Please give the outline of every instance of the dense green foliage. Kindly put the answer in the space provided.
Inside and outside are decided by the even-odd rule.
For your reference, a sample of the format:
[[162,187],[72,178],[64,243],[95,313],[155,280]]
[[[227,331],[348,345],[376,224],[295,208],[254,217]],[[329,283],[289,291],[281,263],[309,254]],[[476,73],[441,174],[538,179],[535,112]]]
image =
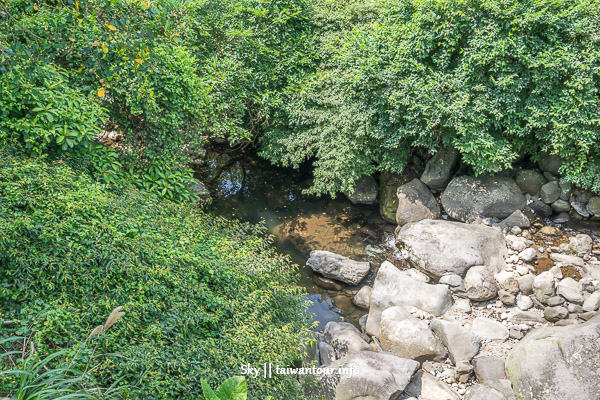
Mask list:
[[[188,162],[203,155],[202,146],[208,137],[224,137],[233,143],[252,138],[267,120],[274,107],[281,103],[282,91],[290,79],[300,76],[308,57],[309,8],[304,0],[240,0],[224,2],[215,0],[196,1],[176,0],[128,1],[90,0],[46,1],[10,0],[1,4],[0,15],[0,141],[22,144],[33,153],[55,155],[57,150],[75,152],[90,159],[94,175],[109,182],[134,180],[139,187],[177,201],[190,199],[187,184],[192,181]],[[103,131],[118,138],[110,150],[88,145]]]
[[[413,150],[432,152],[442,146],[452,146],[460,150],[463,160],[477,173],[495,173],[509,166],[522,155],[536,156],[541,152],[558,154],[567,159],[562,171],[572,181],[599,191],[600,181],[597,172],[600,162],[600,3],[596,0],[518,0],[499,1],[495,0],[380,0],[342,8],[336,6],[339,2],[321,1],[321,25],[327,28],[319,31],[317,72],[305,78],[291,96],[287,109],[263,138],[262,155],[280,164],[296,166],[310,158],[315,158],[315,192],[332,192],[351,188],[356,177],[378,171],[401,172]],[[342,21],[337,30],[328,16],[333,8]]]
[[[302,357],[302,337],[308,337],[306,318],[295,281],[294,267],[287,259],[272,250],[270,241],[262,238],[263,229],[212,217],[197,211],[189,205],[158,201],[132,188],[116,194],[59,161],[49,164],[41,160],[10,156],[4,152],[0,154],[0,292],[1,318],[16,321],[13,325],[0,329],[0,338],[10,334],[33,336],[38,352],[44,354],[57,347],[69,347],[83,338],[118,304],[127,315],[106,336],[105,353],[121,355],[108,358],[95,375],[107,385],[117,379],[136,387],[128,397],[150,399],[181,398],[196,399],[201,396],[201,378],[208,378],[214,384],[239,373],[241,364],[271,362],[286,365]],[[260,398],[273,393],[291,399],[297,390],[292,380],[275,379],[251,380],[249,390]]]

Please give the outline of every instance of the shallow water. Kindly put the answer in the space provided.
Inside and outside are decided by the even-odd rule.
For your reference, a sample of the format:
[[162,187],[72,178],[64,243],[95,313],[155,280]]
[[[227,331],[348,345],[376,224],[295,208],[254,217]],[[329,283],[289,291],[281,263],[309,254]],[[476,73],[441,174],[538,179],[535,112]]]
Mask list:
[[[343,320],[357,324],[358,319],[367,312],[354,306],[350,300],[361,286],[351,287],[344,285],[341,291],[325,289],[315,284],[316,274],[305,264],[311,250],[328,250],[358,260],[367,260],[365,246],[381,244],[383,236],[391,233],[396,226],[386,223],[380,216],[377,205],[353,205],[341,194],[334,199],[327,196],[317,197],[303,194],[302,190],[310,186],[310,176],[308,172],[274,167],[267,162],[251,154],[233,154],[227,155],[227,161],[212,162],[203,175],[214,178],[209,184],[213,197],[213,202],[209,208],[211,213],[254,223],[264,223],[270,233],[274,235],[276,244],[279,251],[290,256],[293,261],[299,265],[300,283],[308,292],[307,300],[313,303],[308,311],[313,312],[318,323],[317,330],[322,330],[328,321]],[[362,284],[372,282],[372,273]]]

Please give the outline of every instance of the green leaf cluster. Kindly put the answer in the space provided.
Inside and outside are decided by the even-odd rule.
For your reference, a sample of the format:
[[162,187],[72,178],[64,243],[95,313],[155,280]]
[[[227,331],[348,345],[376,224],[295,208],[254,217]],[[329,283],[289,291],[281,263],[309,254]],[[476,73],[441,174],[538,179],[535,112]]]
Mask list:
[[[32,336],[40,355],[78,343],[119,304],[127,315],[106,334],[105,360],[94,375],[105,388],[117,379],[126,384],[125,397],[133,399],[198,398],[202,395],[201,379],[206,378],[213,384],[239,373],[241,365],[248,363],[255,365],[271,362],[286,365],[303,358],[302,344],[310,334],[301,291],[296,285],[297,275],[292,261],[273,250],[271,241],[264,237],[264,228],[210,216],[185,203],[175,203],[157,199],[129,186],[116,192],[63,162],[13,156],[2,151],[0,157],[0,319],[13,321],[12,325],[0,326],[0,336]],[[300,394],[293,377],[249,381],[250,392],[260,397],[276,393],[289,400]]]

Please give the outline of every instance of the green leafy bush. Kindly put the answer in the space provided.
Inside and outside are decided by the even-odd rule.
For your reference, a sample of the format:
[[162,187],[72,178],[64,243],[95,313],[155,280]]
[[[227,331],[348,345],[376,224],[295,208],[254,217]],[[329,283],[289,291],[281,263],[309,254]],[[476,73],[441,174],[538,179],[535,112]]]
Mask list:
[[[495,173],[510,166],[521,155],[537,156],[541,151],[560,155],[567,160],[562,170],[570,180],[600,191],[600,180],[591,171],[597,170],[600,151],[600,35],[600,4],[596,1],[527,1],[382,0],[368,3],[361,10],[352,5],[343,23],[354,21],[351,26],[338,32],[330,28],[320,35],[319,59],[321,64],[316,74],[308,76],[290,95],[287,109],[262,139],[262,155],[280,164],[296,166],[308,159],[315,159],[315,192],[332,192],[350,189],[357,177],[377,171],[401,172],[413,149],[432,152],[441,146],[452,146],[460,150],[464,162],[471,166],[476,174]],[[332,1],[320,1],[330,8]]]
[[[309,335],[301,293],[296,284],[295,270],[289,259],[273,252],[270,241],[263,237],[264,229],[203,214],[189,205],[159,201],[137,190],[124,188],[122,193],[114,193],[59,160],[49,164],[44,161],[11,156],[3,152],[0,159],[0,318],[14,320],[13,326],[0,327],[0,337],[10,335],[33,336],[40,354],[50,353],[56,348],[67,348],[80,341],[118,303],[128,316],[113,327],[113,334],[106,337],[105,354],[120,353],[120,357],[110,357],[95,374],[102,384],[122,378],[124,384],[132,385],[128,398],[160,399],[171,398],[196,399],[202,395],[201,378],[207,378],[214,384],[239,373],[241,365],[247,363],[258,365],[269,362],[285,365],[303,357],[302,342]],[[283,377],[249,382],[250,391],[260,398],[272,393],[280,398],[294,398],[298,389],[294,380]]]

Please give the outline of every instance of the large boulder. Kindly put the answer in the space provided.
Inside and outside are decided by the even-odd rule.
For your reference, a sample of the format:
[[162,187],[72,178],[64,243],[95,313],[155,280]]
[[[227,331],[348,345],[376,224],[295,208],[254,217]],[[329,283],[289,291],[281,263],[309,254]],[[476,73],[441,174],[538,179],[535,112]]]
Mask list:
[[526,204],[526,199],[513,179],[505,177],[483,177],[461,176],[453,179],[447,187],[441,197],[442,205],[445,211],[453,218],[464,222],[475,217],[495,217],[503,219],[507,217],[516,210],[523,209]]
[[426,164],[425,169],[421,177],[421,181],[426,184],[429,188],[437,190],[442,189],[450,182],[454,168],[458,160],[459,152],[453,148],[441,148]]
[[440,340],[433,333],[427,321],[416,318],[402,307],[390,307],[382,312],[381,316],[380,331],[380,337],[381,345],[383,349],[403,358],[413,359],[422,362],[428,360],[440,360],[444,358],[446,354],[446,350]]
[[424,220],[418,222],[405,225],[397,235],[397,245],[402,254],[411,265],[431,276],[438,278],[444,275],[455,274],[463,276],[470,267],[478,265],[486,265],[495,273],[505,269],[504,257],[507,253],[506,242],[500,230],[483,225],[467,224],[441,220]]
[[346,190],[344,193],[349,200],[354,204],[373,204],[377,199],[378,191],[378,187],[377,183],[373,177],[364,175],[357,180],[354,187],[352,192]]
[[431,328],[440,339],[444,345],[448,350],[450,360],[456,365],[460,361],[469,361],[478,353],[481,346],[481,340],[469,330],[458,323],[439,319],[433,319],[430,324]]
[[577,325],[545,327],[532,331],[513,348],[509,354],[506,364],[506,372],[519,399],[526,400],[585,399],[600,399],[600,386],[598,382],[600,371],[600,314],[585,323]]
[[437,316],[441,315],[452,306],[452,298],[451,293],[447,286],[439,284],[435,285],[424,283],[413,279],[389,262],[385,261],[382,264],[377,274],[373,287],[370,304],[369,315],[367,322],[367,332],[372,335],[379,336],[380,328],[381,313],[387,308],[395,306],[401,306],[408,309],[415,307],[428,312]]
[[439,207],[429,188],[422,182],[418,179],[413,179],[412,181],[397,188],[398,207],[396,214],[396,222],[401,226],[411,222],[417,222],[426,219],[433,219],[439,217],[440,213]]
[[388,353],[366,352],[359,352],[352,355],[331,363],[320,377],[323,391],[338,400],[365,400],[369,399],[390,400],[395,400],[405,389],[419,365],[417,361],[400,358]]
[[309,266],[316,272],[326,277],[331,278],[353,285],[358,284],[368,274],[370,267],[369,262],[359,262],[332,252],[320,250],[312,250],[310,256],[306,263]]
[[555,175],[559,175],[559,170],[563,163],[564,159],[557,155],[550,155],[546,153],[542,153],[539,155],[538,166],[543,172],[547,172]]
[[323,333],[323,336],[326,342],[332,346],[335,352],[336,359],[337,359],[362,351],[375,351],[363,338],[359,330],[353,325],[351,323],[330,321],[327,324]]

